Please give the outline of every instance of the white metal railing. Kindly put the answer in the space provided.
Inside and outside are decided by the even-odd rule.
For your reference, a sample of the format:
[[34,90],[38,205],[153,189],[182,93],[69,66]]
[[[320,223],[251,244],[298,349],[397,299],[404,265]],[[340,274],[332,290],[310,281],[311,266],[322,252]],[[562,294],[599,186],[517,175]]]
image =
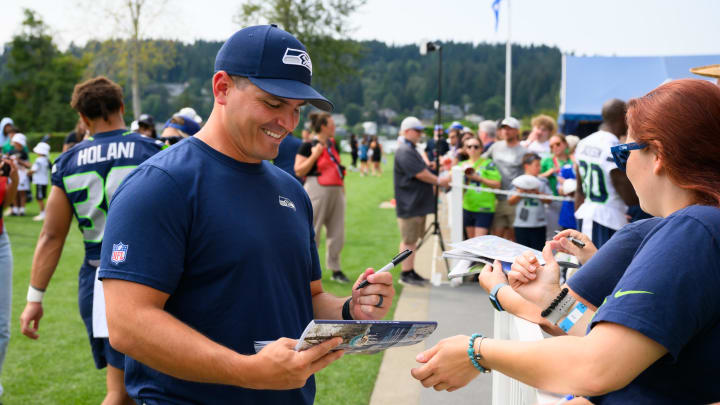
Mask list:
[[[528,405],[554,403],[562,396],[542,391],[511,378],[497,371],[492,371],[492,405]],[[494,325],[493,338],[505,340],[528,341],[534,341],[544,339],[540,326],[505,312],[494,311]]]
[[[523,405],[553,403],[560,399],[559,395],[543,392],[493,370],[492,389],[492,405]],[[524,341],[534,341],[543,339],[543,334],[539,326],[535,324],[505,312],[494,311],[494,330],[493,337],[497,339]],[[456,165],[451,171],[451,181],[452,191],[447,195],[448,217],[448,224],[450,228],[451,243],[461,242],[463,235],[462,222],[462,205],[464,170]]]

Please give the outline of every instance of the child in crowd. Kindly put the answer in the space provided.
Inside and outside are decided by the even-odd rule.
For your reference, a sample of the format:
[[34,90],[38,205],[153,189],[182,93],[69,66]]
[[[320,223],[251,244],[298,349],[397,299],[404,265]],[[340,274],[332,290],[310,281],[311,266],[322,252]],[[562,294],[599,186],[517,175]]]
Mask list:
[[[565,164],[561,169],[557,187],[560,194],[567,197],[574,197],[577,184],[572,163],[568,164]],[[563,229],[577,229],[577,222],[575,218],[575,206],[574,201],[564,201],[563,200],[558,223]]]
[[44,207],[45,209],[44,201],[47,194],[47,189],[48,185],[50,165],[51,165],[49,158],[50,149],[50,145],[44,142],[39,142],[32,151],[38,155],[29,172],[35,185],[36,193],[36,198],[40,211],[38,215],[33,218],[34,221],[43,221],[45,217]]
[[[577,229],[577,225],[574,213],[574,201],[564,201],[563,200],[558,222],[562,229]],[[575,179],[566,179],[560,187],[562,187],[562,195],[569,197],[574,198],[577,184]]]
[[[536,198],[522,197],[518,195],[513,195],[508,198],[509,205],[521,204],[516,208],[516,214],[514,226],[516,241],[521,244],[537,250],[543,250],[546,238],[546,221],[544,204],[551,200]],[[519,193],[544,195],[553,195],[546,180],[538,176],[541,169],[540,163],[541,159],[536,153],[526,153],[522,160],[525,174],[520,176],[513,180],[513,190]]]
[[368,163],[369,153],[369,144],[368,135],[363,136],[363,137],[359,147],[360,171],[360,176],[364,176],[369,173]]
[[30,190],[29,178],[28,177],[27,170],[30,166],[28,154],[26,150],[26,136],[21,133],[16,133],[11,140],[12,148],[8,153],[15,162],[18,169],[18,188],[15,203],[12,208],[12,215],[17,216],[25,216],[25,207],[27,199],[27,194],[26,192]]

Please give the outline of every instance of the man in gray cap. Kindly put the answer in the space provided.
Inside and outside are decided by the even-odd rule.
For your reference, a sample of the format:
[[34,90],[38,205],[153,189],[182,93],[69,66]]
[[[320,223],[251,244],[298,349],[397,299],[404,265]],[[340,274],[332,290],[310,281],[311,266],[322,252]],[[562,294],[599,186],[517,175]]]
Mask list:
[[[481,156],[492,159],[502,176],[501,185],[501,190],[510,190],[512,185],[512,180],[524,173],[523,169],[522,160],[523,156],[527,153],[527,149],[520,145],[519,132],[520,124],[518,120],[512,117],[507,117],[500,123],[500,129],[502,140],[496,142]],[[515,216],[515,206],[508,204],[506,195],[498,194],[495,214],[493,218],[492,231],[493,234],[509,240],[514,240],[514,232],[513,227]]]
[[416,148],[417,143],[423,135],[424,126],[417,118],[411,116],[404,119],[401,124],[400,133],[404,139],[400,141],[395,154],[394,167],[394,192],[396,203],[396,211],[401,237],[399,251],[409,249],[413,251],[412,255],[402,262],[401,282],[405,284],[423,285],[428,281],[414,271],[414,253],[418,242],[423,235],[426,216],[434,211],[435,193],[434,186],[440,185],[447,187],[450,181],[450,176],[438,177],[433,174]]
[[[304,351],[295,351],[296,340],[311,319],[381,319],[388,311],[394,295],[391,273],[376,274],[368,268],[355,283],[367,279],[371,285],[352,292],[352,297],[338,298],[323,291],[319,261],[312,226],[312,205],[303,188],[292,176],[266,161],[276,157],[280,143],[298,124],[301,106],[308,102],[328,112],[334,106],[310,86],[312,63],[304,45],[288,33],[270,25],[249,27],[235,33],[218,51],[212,83],[214,107],[203,129],[138,167],[117,190],[111,204],[101,256],[99,276],[103,280],[111,345],[126,354],[126,390],[139,404],[182,403],[312,404],[315,393],[313,374],[342,356],[342,351],[330,351],[342,341],[334,338]],[[255,353],[255,342],[274,341]]]

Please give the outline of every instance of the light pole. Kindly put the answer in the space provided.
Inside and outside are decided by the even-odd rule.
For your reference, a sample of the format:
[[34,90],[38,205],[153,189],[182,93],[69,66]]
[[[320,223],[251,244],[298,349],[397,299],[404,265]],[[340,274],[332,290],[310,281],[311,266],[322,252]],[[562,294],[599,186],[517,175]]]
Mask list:
[[424,56],[428,53],[436,51],[438,52],[438,93],[436,101],[434,106],[436,109],[436,124],[440,126],[442,122],[441,113],[442,82],[442,47],[438,44],[431,42],[425,42],[420,45],[420,54]]
[[[441,103],[442,91],[442,47],[438,44],[428,41],[420,44],[420,54],[424,56],[428,53],[438,51],[438,77],[437,81],[438,87],[438,94],[434,104],[436,111],[436,125],[442,125]],[[438,219],[438,205],[440,194],[440,188],[436,184],[435,189],[434,212],[433,221],[425,231],[421,240],[416,249],[418,251],[426,239],[429,234],[436,235],[436,239],[442,251],[446,250]],[[431,282],[435,285],[440,285],[440,274],[435,272],[435,265],[433,264],[433,273],[431,276]],[[436,169],[440,174],[440,161],[436,143],[434,154],[435,154]],[[450,267],[447,259],[444,259],[446,266],[446,270],[449,272]],[[435,263],[436,256],[435,253],[435,247],[433,247],[433,263]]]

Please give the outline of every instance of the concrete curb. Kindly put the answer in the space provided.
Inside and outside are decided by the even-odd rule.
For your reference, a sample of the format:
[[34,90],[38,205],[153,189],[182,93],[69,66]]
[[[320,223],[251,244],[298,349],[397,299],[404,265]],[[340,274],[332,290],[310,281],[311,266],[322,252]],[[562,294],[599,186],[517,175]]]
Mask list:
[[[385,352],[370,401],[370,405],[405,404],[411,405],[420,403],[420,394],[424,387],[410,375],[410,369],[419,365],[415,360],[416,355],[426,349],[425,344],[421,343],[417,345],[390,349]],[[398,301],[394,316],[394,320],[427,320],[430,290],[431,286],[420,287],[409,285],[405,285]],[[432,270],[434,248],[438,259],[441,254],[441,250],[435,236],[429,235],[422,247],[416,252],[415,265],[416,272],[425,278],[430,279]],[[449,231],[446,227],[447,222],[443,203],[439,208],[441,229],[445,241],[449,243]],[[436,260],[436,271],[441,273],[446,281],[447,269],[443,260]],[[432,214],[427,216],[426,224],[430,224],[433,218]]]

